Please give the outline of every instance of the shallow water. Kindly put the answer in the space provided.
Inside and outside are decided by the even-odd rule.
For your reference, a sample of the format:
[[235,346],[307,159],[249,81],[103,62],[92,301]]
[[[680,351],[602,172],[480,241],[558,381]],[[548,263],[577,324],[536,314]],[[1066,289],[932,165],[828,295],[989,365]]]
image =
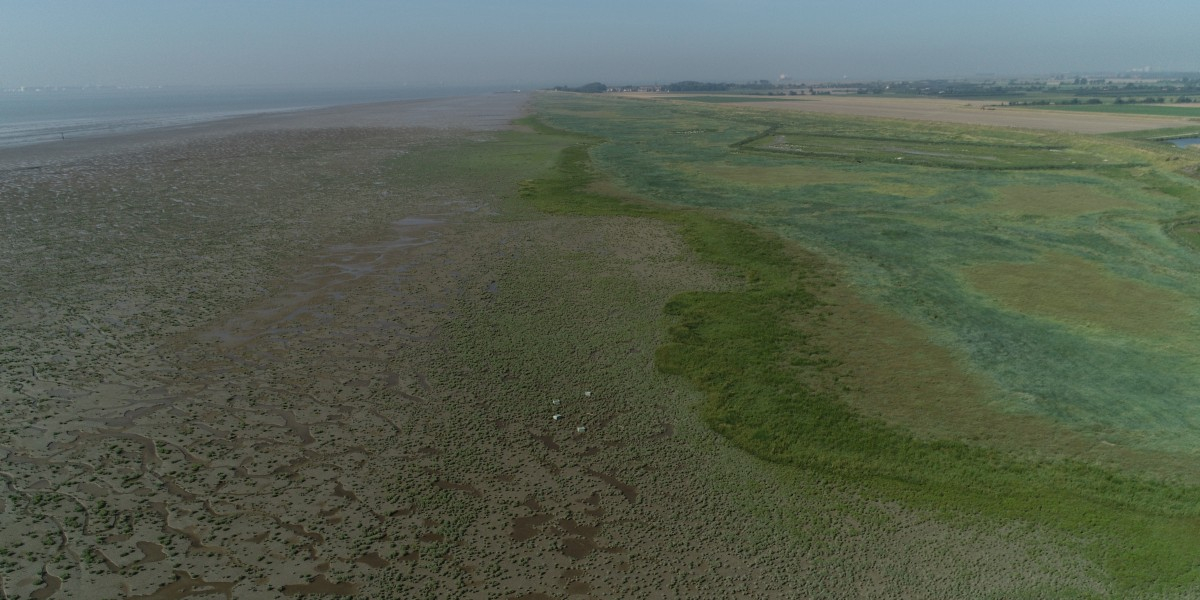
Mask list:
[[[511,120],[519,116],[528,94],[499,93],[434,99],[415,99],[336,106],[306,110],[283,110],[240,115],[196,121],[162,122],[138,129],[96,131],[94,135],[77,137],[69,134],[60,139],[55,132],[49,140],[11,145],[0,139],[0,172],[43,168],[101,156],[124,155],[181,144],[185,142],[253,132],[354,128],[417,128],[443,130],[497,131],[507,128]],[[0,122],[0,137],[4,136],[5,123]]]
[[71,140],[171,126],[187,125],[236,116],[282,112],[345,105],[483,94],[491,90],[468,88],[356,88],[304,89],[282,88],[178,88],[34,90],[0,92],[0,147],[13,147],[46,142]]

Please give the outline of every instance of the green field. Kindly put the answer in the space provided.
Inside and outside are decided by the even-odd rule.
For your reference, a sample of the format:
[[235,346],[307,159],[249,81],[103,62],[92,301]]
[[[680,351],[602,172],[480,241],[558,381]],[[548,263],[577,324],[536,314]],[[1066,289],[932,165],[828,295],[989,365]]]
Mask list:
[[[799,479],[839,482],[857,493],[934,511],[945,519],[989,523],[998,530],[1030,522],[1101,567],[1113,594],[1149,596],[1200,589],[1200,492],[1194,472],[1200,440],[1200,282],[1193,225],[1200,214],[1200,184],[1169,169],[1185,152],[1093,137],[939,125],[571,95],[543,95],[537,100],[538,126],[546,135],[575,136],[578,144],[564,153],[556,175],[527,184],[523,195],[537,207],[558,212],[644,216],[673,223],[701,257],[740,276],[741,285],[729,291],[683,294],[668,304],[672,340],[656,354],[660,370],[684,377],[707,395],[700,412],[711,427],[755,455],[797,469]],[[1091,594],[1059,589],[1051,597]]]
[[794,155],[798,157],[853,161],[889,162],[971,169],[1014,170],[1086,169],[1105,165],[1104,159],[1087,152],[1064,146],[1007,143],[999,139],[991,143],[985,141],[960,141],[937,136],[905,136],[865,137],[842,134],[823,135],[804,131],[787,131],[774,133],[742,145],[743,149]]
[[700,95],[679,94],[672,96],[672,99],[714,104],[742,103],[761,102],[796,101],[804,99],[795,96],[783,97],[785,96],[775,97],[752,96],[738,95]]
[[1193,105],[1172,105],[1168,104],[1136,103],[1118,104],[1107,103],[1103,104],[1065,104],[1020,106],[1023,108],[1080,112],[1156,115],[1163,116],[1200,118],[1200,107]]

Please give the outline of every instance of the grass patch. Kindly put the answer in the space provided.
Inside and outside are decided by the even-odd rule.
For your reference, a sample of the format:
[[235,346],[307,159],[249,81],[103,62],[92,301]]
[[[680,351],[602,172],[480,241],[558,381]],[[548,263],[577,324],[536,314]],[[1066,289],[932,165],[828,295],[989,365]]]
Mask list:
[[705,165],[702,170],[694,165],[680,164],[680,168],[688,170],[690,176],[714,178],[732,182],[756,185],[786,186],[857,183],[852,174],[841,170],[820,168],[807,165],[786,164],[772,165],[745,165],[729,164]]
[[1087,328],[1098,328],[1139,337],[1170,337],[1189,334],[1196,328],[1187,310],[1188,301],[1175,292],[1119,277],[1091,263],[1072,256],[1050,255],[1041,261],[1032,263],[994,263],[973,266],[964,273],[971,285],[1018,312],[1040,316]]
[[1118,132],[1103,134],[1102,137],[1116,139],[1133,140],[1147,142],[1165,142],[1169,140],[1192,137],[1200,137],[1200,126],[1181,127],[1159,128],[1125,132]]
[[1056,186],[1036,185],[1013,185],[1000,188],[995,200],[979,207],[983,210],[1020,215],[1031,215],[1047,217],[1074,217],[1090,213],[1126,209],[1136,209],[1142,207],[1137,203],[1107,194],[1093,186],[1074,184],[1065,184]]
[[946,140],[930,141],[892,137],[877,139],[852,136],[827,136],[792,132],[767,135],[743,147],[750,150],[828,159],[882,162],[968,169],[1008,170],[1027,169],[1081,169],[1103,165],[1105,159],[1066,147],[987,144]]

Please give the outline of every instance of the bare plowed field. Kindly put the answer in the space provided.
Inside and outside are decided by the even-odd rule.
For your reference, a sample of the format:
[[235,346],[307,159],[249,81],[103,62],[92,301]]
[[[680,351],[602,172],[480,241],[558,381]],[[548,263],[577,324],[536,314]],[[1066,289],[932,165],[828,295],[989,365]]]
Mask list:
[[[749,102],[735,105],[763,109],[804,111],[831,114],[877,117],[1061,131],[1092,134],[1108,133],[1200,125],[1195,119],[1182,117],[1089,113],[1074,113],[991,106],[995,102],[984,100],[954,100],[930,98],[891,98],[848,96],[807,96],[802,99],[773,102]],[[678,95],[658,95],[657,98],[678,98]],[[636,97],[648,97],[643,94]]]

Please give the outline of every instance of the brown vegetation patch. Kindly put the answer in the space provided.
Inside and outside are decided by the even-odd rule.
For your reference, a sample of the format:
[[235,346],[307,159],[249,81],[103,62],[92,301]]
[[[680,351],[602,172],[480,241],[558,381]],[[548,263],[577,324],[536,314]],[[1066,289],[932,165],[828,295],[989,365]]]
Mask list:
[[810,96],[803,100],[762,103],[746,103],[732,104],[746,109],[767,110],[789,110],[857,116],[875,117],[1047,130],[1094,134],[1144,130],[1195,125],[1189,118],[1111,113],[1079,113],[1064,111],[1041,111],[1022,108],[995,107],[996,101],[959,100],[928,98],[882,98],[851,96]]
[[1052,217],[1070,217],[1088,213],[1122,209],[1133,209],[1142,206],[1134,201],[1098,193],[1094,186],[1068,185],[1051,186],[1027,185],[1013,185],[1000,188],[996,199],[980,206],[979,209],[997,212]]
[[1078,326],[1137,336],[1164,337],[1186,334],[1194,328],[1190,312],[1191,300],[1183,294],[1119,276],[1089,261],[1063,254],[1049,254],[1042,261],[1033,263],[991,263],[974,266],[965,270],[964,277],[970,285],[1014,310]]
[[[774,187],[797,187],[819,185],[863,185],[864,178],[850,170],[825,167],[808,164],[751,165],[711,164],[698,169],[683,165],[675,166],[692,177],[741,184]],[[877,193],[913,197],[927,196],[935,191],[932,187],[916,185],[897,178],[879,183],[872,183],[871,189]]]
[[768,166],[746,165],[713,164],[705,166],[704,171],[696,171],[692,174],[704,177],[757,185],[780,186],[792,186],[834,184],[850,184],[862,182],[862,178],[848,171],[809,165],[797,165],[785,164]]

